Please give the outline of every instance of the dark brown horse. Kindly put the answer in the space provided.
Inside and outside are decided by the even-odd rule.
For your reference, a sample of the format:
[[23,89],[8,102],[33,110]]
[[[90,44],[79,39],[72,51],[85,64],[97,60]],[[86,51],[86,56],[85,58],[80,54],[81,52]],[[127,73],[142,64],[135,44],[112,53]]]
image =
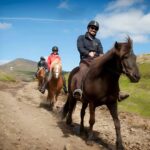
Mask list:
[[[119,93],[119,80],[120,76],[122,73],[126,75],[130,80],[132,82],[138,82],[140,78],[140,76],[138,68],[136,62],[136,57],[134,53],[133,52],[131,39],[128,36],[127,42],[121,43],[115,42],[114,47],[101,57],[100,56],[93,60],[93,61],[90,66],[87,74],[83,82],[83,88],[82,86],[83,94],[82,100],[81,119],[80,130],[81,132],[84,128],[84,120],[85,110],[89,104],[90,117],[89,124],[90,124],[89,135],[88,140],[90,141],[92,139],[93,135],[93,126],[95,122],[95,108],[98,106],[102,105],[106,105],[108,108],[113,119],[116,131],[116,146],[117,150],[121,150],[124,149],[122,142],[122,140],[120,130],[120,122],[118,118],[117,105],[117,101]],[[73,69],[71,73],[70,72],[68,88],[69,92],[68,98],[64,106],[63,111],[63,117],[67,117],[67,121],[66,119],[67,124],[71,124],[72,122],[72,117],[73,109],[74,111],[76,105],[77,99],[73,97],[73,92],[75,88],[76,79],[78,74],[79,69],[78,67],[74,69]]]

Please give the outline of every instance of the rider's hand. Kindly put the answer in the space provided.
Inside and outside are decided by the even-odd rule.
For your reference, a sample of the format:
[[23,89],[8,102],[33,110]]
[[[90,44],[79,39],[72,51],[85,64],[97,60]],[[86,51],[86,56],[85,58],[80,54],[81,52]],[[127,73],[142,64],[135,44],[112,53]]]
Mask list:
[[90,53],[89,51],[89,56],[92,57],[94,57],[96,53],[92,51]]

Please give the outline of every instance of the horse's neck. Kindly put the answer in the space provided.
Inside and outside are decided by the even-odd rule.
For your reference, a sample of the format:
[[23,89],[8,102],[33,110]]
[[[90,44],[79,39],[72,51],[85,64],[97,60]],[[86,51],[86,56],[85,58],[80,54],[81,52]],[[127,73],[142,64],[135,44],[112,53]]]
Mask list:
[[89,74],[96,76],[103,70],[103,69],[105,65],[108,61],[112,60],[112,59],[114,56],[114,51],[113,53],[114,49],[112,49],[106,53],[102,56],[97,57],[93,62],[90,67],[90,72],[93,72]]
[[114,48],[113,48],[110,50],[102,56],[98,57],[96,61],[97,67],[100,68],[98,67],[103,67],[103,65],[114,57]]

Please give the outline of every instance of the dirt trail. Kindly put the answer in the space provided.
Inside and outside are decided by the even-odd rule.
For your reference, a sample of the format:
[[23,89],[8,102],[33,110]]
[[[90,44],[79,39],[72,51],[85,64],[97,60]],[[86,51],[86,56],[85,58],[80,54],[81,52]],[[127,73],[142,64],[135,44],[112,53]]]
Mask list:
[[[79,132],[79,128],[80,116],[79,118],[81,104],[79,102],[73,116],[74,127],[70,127],[66,126],[65,121],[60,120],[60,112],[57,110],[52,111],[54,112],[49,111],[46,104],[46,92],[43,96],[37,89],[37,82],[23,83],[24,82],[14,83],[8,83],[0,82],[0,150],[66,150],[85,150],[98,150],[115,149],[115,131],[114,127],[113,122],[108,112],[105,107],[101,107],[96,110],[96,122],[94,126],[94,132],[95,136],[94,145],[91,147],[86,144],[86,135],[80,136],[78,130]],[[145,119],[135,115],[122,112],[119,115],[121,122],[121,126],[122,136],[124,144],[126,150],[146,150],[150,149],[150,119]],[[59,96],[57,105],[61,109],[67,96],[63,95]],[[88,126],[88,118],[89,120],[88,109],[85,118],[85,126]]]

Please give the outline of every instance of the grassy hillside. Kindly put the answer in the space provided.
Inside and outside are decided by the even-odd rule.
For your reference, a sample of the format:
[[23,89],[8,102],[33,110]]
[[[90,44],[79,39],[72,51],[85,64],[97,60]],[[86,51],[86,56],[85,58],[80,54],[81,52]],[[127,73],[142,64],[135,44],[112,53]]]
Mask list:
[[121,90],[125,91],[129,93],[130,93],[130,97],[126,100],[120,103],[119,104],[119,109],[125,111],[136,113],[137,113],[143,116],[150,117],[150,71],[149,66],[150,68],[150,63],[143,63],[139,65],[141,76],[141,81],[140,79],[139,83],[132,83],[126,78],[128,77],[122,76],[120,79],[120,86]]
[[4,72],[0,71],[0,81],[11,81],[15,82],[16,81],[15,78],[16,77],[10,76]]
[[[4,72],[9,76],[15,78],[15,80],[19,80],[30,81],[33,79],[33,76],[36,71],[37,67],[37,63],[33,61],[25,59],[19,58],[17,59],[15,59],[15,60],[3,65],[0,65],[0,69],[3,73]],[[2,77],[2,74],[1,75]]]

